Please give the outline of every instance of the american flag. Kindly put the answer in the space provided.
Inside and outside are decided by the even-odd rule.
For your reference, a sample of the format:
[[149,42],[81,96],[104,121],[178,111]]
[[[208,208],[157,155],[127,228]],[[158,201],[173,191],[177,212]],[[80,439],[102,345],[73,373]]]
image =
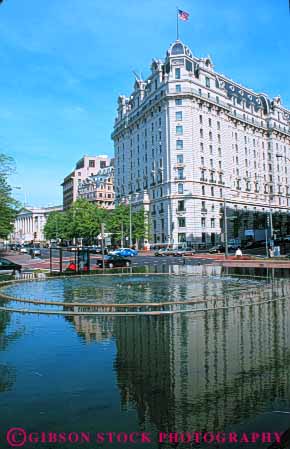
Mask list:
[[179,9],[178,11],[178,15],[179,19],[184,20],[182,21],[187,21],[189,18],[189,13],[188,13],[184,11]]

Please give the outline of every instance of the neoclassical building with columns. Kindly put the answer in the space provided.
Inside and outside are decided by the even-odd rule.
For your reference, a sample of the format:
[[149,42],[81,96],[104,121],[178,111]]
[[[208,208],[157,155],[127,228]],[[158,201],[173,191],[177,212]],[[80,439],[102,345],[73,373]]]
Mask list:
[[15,220],[14,231],[11,236],[11,240],[14,242],[19,243],[29,242],[33,241],[38,242],[45,241],[44,231],[44,227],[46,223],[48,216],[51,212],[62,211],[62,206],[56,206],[40,208],[36,208],[27,206],[22,209],[17,215]]
[[[270,210],[288,215],[290,206],[290,111],[283,105],[280,97],[271,98],[263,93],[256,93],[216,71],[211,57],[199,58],[194,56],[188,46],[177,39],[168,49],[164,60],[154,59],[151,65],[151,75],[146,79],[136,79],[133,91],[129,97],[119,96],[117,115],[112,135],[115,151],[115,193],[117,203],[130,196],[133,208],[143,207],[149,212],[151,227],[152,242],[167,244],[190,244],[201,243],[214,244],[220,241],[223,224],[223,199],[233,211],[252,213],[254,217],[258,214],[265,214]],[[253,229],[253,223],[243,219],[243,229]]]

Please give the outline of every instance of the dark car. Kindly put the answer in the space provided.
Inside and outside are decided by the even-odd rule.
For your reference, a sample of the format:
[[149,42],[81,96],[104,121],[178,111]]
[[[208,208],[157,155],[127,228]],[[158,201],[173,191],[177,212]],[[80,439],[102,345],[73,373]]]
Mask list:
[[[91,246],[86,247],[89,251],[90,253],[97,254],[102,254],[102,247],[100,246],[93,245]],[[104,247],[104,254],[108,255],[108,251],[107,247]]]
[[37,257],[39,257],[41,254],[41,250],[38,248],[30,248],[29,250],[29,254],[32,258]]
[[252,241],[245,244],[245,246],[246,249],[253,249],[258,248],[265,247],[266,242],[264,241]]
[[217,253],[224,253],[225,251],[225,247],[222,245],[217,245],[210,248],[208,252],[212,254]]
[[[108,255],[104,257],[104,266],[107,268],[124,267],[128,267],[131,265],[131,261],[128,259],[124,257],[116,255]],[[97,262],[97,266],[100,268],[104,267],[103,266],[102,260],[98,260]]]
[[10,261],[10,260],[2,258],[0,258],[0,271],[12,271],[12,272],[14,275],[17,270],[20,274],[22,267],[22,266],[13,262]]

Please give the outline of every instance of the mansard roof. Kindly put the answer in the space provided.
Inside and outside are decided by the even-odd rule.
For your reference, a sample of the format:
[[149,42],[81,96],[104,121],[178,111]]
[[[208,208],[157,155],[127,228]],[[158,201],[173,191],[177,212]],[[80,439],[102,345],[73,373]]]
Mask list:
[[191,50],[184,44],[179,40],[176,40],[175,42],[171,44],[171,45],[167,51],[167,57],[172,56],[177,56],[182,55],[189,56],[191,59],[193,56]]

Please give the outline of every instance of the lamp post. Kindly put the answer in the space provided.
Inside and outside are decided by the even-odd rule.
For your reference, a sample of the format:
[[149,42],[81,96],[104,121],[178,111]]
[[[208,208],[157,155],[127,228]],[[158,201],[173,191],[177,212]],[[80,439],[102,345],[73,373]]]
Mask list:
[[131,194],[129,197],[129,246],[131,249],[132,245],[132,213]]
[[227,206],[225,196],[224,199],[224,231],[225,249],[225,258],[228,258],[228,237],[227,220]]
[[[124,198],[121,198],[125,200],[125,204],[130,204],[129,205],[129,246],[131,249],[132,245],[132,196],[130,195],[126,196],[122,197]],[[123,224],[123,222],[121,226],[122,226],[121,230],[123,230]],[[122,241],[123,239],[123,232],[122,234]],[[127,203],[127,199],[128,199],[128,203]],[[127,241],[127,236],[126,239]]]

